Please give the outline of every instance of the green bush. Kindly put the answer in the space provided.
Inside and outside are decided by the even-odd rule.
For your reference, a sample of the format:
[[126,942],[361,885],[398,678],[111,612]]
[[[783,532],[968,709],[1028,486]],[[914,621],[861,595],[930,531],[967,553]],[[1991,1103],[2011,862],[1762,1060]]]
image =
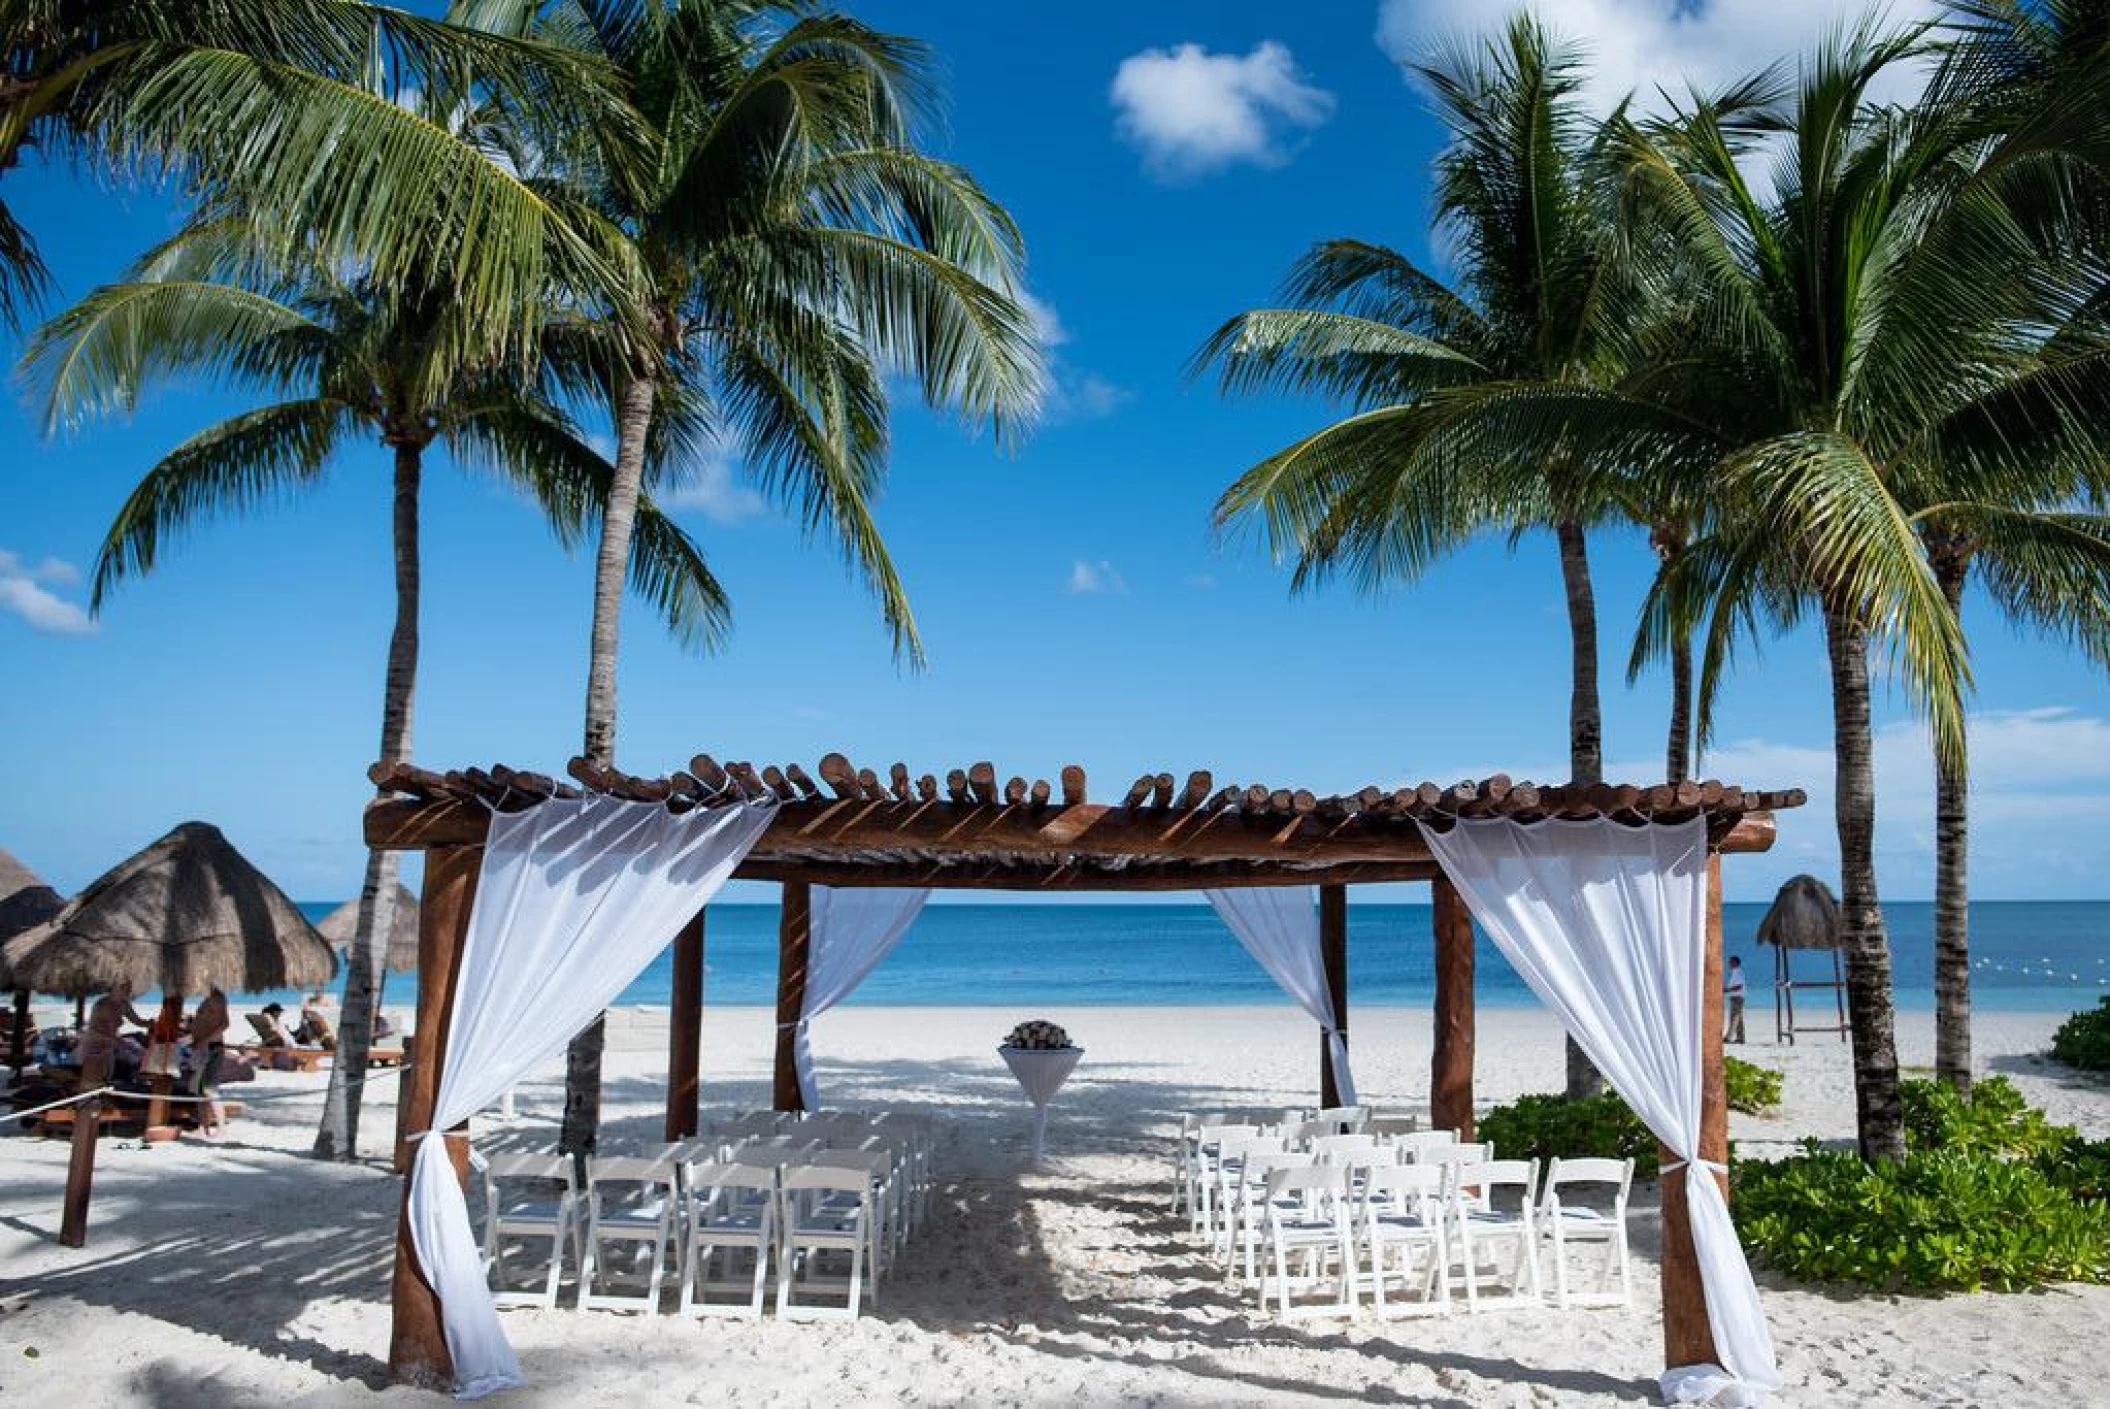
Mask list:
[[2110,1200],[2110,1140],[2090,1141],[2075,1135],[2058,1148],[2037,1155],[2032,1162],[2045,1177],[2079,1200],[2099,1202]]
[[1960,1097],[1953,1088],[1939,1081],[1918,1079],[1900,1083],[1908,1145],[1916,1152],[1949,1151],[2031,1159],[2063,1148],[2075,1135],[2073,1128],[2053,1125],[2041,1110],[2029,1106],[2021,1092],[2005,1077],[1993,1076],[1975,1082],[1970,1100]]
[[1499,1158],[1539,1159],[1589,1157],[1634,1158],[1638,1174],[1654,1176],[1660,1160],[1658,1141],[1618,1095],[1608,1094],[1576,1101],[1558,1094],[1531,1094],[1490,1110],[1478,1121],[1478,1139],[1493,1145]]
[[1783,1072],[1727,1055],[1724,1065],[1725,1081],[1728,1105],[1734,1111],[1756,1115],[1766,1114],[1777,1107],[1782,1099]]
[[2055,1281],[2110,1282],[2110,1205],[2079,1201],[2033,1164],[1957,1149],[1915,1150],[1900,1164],[1866,1164],[1853,1154],[1817,1150],[1812,1142],[1801,1156],[1777,1162],[1746,1162],[1736,1165],[1736,1211],[1742,1239],[1757,1259],[1798,1279],[1858,1283],[1884,1290],[2009,1290]]
[[2105,996],[2097,1008],[2082,1010],[2071,1015],[2056,1031],[2052,1040],[2051,1055],[2058,1061],[2084,1070],[2101,1071],[2110,1070],[2110,996]]

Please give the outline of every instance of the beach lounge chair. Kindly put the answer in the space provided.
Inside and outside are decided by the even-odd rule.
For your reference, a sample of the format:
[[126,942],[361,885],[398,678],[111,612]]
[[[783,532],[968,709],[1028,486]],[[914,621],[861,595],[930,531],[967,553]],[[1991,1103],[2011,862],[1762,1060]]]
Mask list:
[[278,1069],[314,1073],[332,1054],[322,1047],[303,1047],[295,1044],[263,1014],[253,1013],[245,1016],[256,1036],[256,1041],[242,1044],[241,1050],[255,1060],[267,1063]]
[[[583,1227],[572,1160],[563,1155],[493,1155],[482,1168],[487,1210],[484,1228],[484,1261],[494,1281],[494,1305],[555,1308],[566,1248],[570,1249],[575,1267],[584,1267]],[[540,1291],[523,1289],[509,1284],[507,1246],[525,1239],[548,1239],[550,1244],[545,1282]]]
[[[1595,1290],[1588,1295],[1590,1304],[1626,1305],[1630,1299],[1631,1287],[1626,1222],[1634,1161],[1603,1158],[1553,1158],[1547,1169],[1537,1216],[1541,1236],[1551,1243],[1556,1304],[1570,1307],[1567,1248],[1571,1244],[1597,1242],[1605,1244],[1605,1256]],[[1584,1188],[1609,1196],[1597,1204],[1583,1203],[1576,1195]],[[1614,1274],[1620,1283],[1616,1295],[1609,1291]]]
[[[679,1166],[672,1160],[613,1157],[593,1159],[588,1170],[586,1255],[579,1299],[581,1309],[638,1310],[650,1315],[658,1314],[661,1283],[670,1253],[678,1256]],[[642,1291],[620,1290],[625,1283],[642,1283]],[[642,1263],[636,1255],[641,1248],[647,1255]]]

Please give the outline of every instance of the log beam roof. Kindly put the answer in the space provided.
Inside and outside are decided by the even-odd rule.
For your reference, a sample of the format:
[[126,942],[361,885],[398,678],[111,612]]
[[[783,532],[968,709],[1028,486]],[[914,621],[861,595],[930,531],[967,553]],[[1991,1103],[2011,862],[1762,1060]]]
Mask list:
[[1460,819],[1504,817],[1523,822],[1604,817],[1632,826],[1706,818],[1714,847],[1725,852],[1763,851],[1772,845],[1774,811],[1803,804],[1800,790],[1754,791],[1712,781],[1674,785],[1541,785],[1497,776],[1442,787],[1432,783],[1320,797],[1309,790],[1217,783],[1208,772],[1144,774],[1123,789],[1118,803],[1091,802],[1083,769],[1064,767],[1057,783],[1003,777],[986,761],[950,770],[944,780],[895,764],[883,775],[832,752],[817,764],[818,781],[802,767],[720,763],[705,754],[663,777],[644,777],[572,760],[566,780],[501,766],[440,773],[405,764],[376,764],[368,774],[384,795],[366,809],[365,835],[370,846],[411,849],[480,844],[493,811],[518,811],[549,799],[595,793],[682,810],[740,800],[775,800],[778,814],[735,876],[826,884],[1034,890],[1164,890],[1219,885],[1322,884],[1431,879],[1437,872],[1419,824],[1442,830]]

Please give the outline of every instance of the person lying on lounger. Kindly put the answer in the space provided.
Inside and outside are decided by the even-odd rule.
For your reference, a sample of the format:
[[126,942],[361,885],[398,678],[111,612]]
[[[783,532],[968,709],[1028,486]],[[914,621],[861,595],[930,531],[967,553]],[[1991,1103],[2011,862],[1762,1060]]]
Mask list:
[[249,1018],[257,1033],[261,1045],[269,1047],[292,1047],[297,1045],[293,1035],[283,1026],[282,1017],[284,1010],[281,1004],[274,1002],[267,1005],[258,1013]]
[[295,1041],[334,1051],[337,1042],[331,1022],[322,1008],[323,994],[317,993],[308,997],[303,1004],[300,1023],[294,1032]]

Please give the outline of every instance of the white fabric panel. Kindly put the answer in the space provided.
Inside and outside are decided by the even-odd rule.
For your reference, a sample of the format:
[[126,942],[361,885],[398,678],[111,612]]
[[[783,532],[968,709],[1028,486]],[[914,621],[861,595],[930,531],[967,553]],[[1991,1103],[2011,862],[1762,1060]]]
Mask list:
[[1277,983],[1321,1025],[1331,1048],[1338,1097],[1343,1105],[1357,1104],[1346,1042],[1334,1012],[1321,949],[1316,887],[1257,886],[1204,891],[1205,897],[1247,951]]
[[817,1110],[820,1104],[809,1039],[811,1020],[845,999],[901,939],[930,896],[930,889],[879,887],[843,888],[817,886],[811,887],[809,964],[803,1004],[794,1036],[795,1068],[804,1110]]
[[[493,814],[461,960],[433,1129],[442,1132],[468,1119],[555,1055],[639,974],[726,880],[769,825],[773,804],[737,804],[674,815],[662,806],[595,796],[547,801],[520,812]],[[519,1365],[499,1326],[464,1194],[440,1137],[419,1140],[411,1174],[408,1215],[419,1260],[440,1302],[460,1398],[476,1398],[523,1383]]]
[[1431,850],[1489,937],[1654,1134],[1686,1164],[1666,1168],[1664,1178],[1685,1177],[1688,1209],[1715,1345],[1725,1365],[1672,1367],[1661,1377],[1668,1402],[1757,1405],[1780,1384],[1771,1338],[1752,1277],[1721,1190],[1696,1157],[1700,1132],[1707,858],[1705,822],[1628,827],[1605,820],[1554,821],[1525,825],[1505,820],[1460,821],[1446,834],[1423,828]]

